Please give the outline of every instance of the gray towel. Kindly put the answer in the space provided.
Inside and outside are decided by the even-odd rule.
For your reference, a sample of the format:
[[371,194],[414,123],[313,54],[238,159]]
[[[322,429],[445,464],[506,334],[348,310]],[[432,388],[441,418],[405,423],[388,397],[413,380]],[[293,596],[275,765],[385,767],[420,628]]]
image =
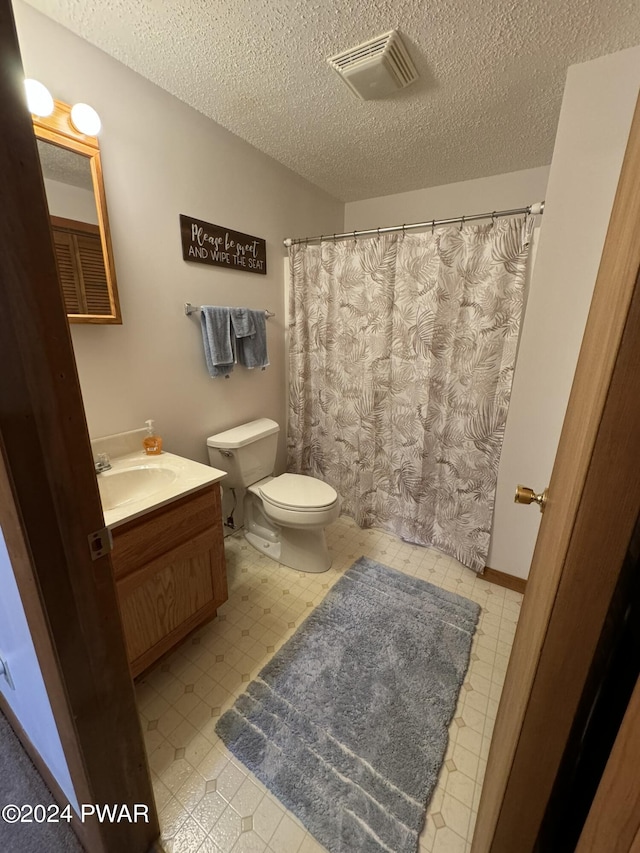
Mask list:
[[245,309],[255,330],[253,334],[249,336],[238,337],[236,341],[237,361],[248,369],[259,367],[263,369],[270,364],[267,352],[266,327],[266,315],[264,310],[257,310]]
[[209,374],[213,378],[221,376],[228,376],[233,369],[234,359],[231,337],[231,326],[230,309],[226,307],[210,306],[201,306],[201,324],[205,357]]
[[229,308],[234,333],[236,338],[241,338],[253,335],[255,332],[255,325],[253,321],[253,313],[248,308]]

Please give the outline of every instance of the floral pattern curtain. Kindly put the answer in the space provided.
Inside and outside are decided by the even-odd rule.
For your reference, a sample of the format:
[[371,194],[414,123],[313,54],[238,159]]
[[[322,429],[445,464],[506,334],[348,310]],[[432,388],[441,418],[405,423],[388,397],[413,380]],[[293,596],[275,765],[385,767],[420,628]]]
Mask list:
[[290,393],[288,435],[288,470],[315,476],[332,485],[342,498],[342,510],[362,527],[382,527],[409,542],[436,547],[477,572],[485,566],[490,538],[496,483],[517,347],[530,229],[527,219],[499,219],[488,225],[443,228],[416,235],[397,234],[311,245],[297,244],[290,249]]

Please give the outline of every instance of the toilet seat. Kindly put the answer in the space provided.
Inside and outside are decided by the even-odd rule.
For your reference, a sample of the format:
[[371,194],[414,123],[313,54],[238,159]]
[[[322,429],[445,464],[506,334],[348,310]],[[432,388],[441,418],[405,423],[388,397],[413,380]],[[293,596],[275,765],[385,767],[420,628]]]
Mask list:
[[268,504],[281,509],[303,512],[309,512],[325,510],[332,507],[338,500],[337,492],[329,485],[311,476],[286,473],[270,480],[259,488],[260,497]]

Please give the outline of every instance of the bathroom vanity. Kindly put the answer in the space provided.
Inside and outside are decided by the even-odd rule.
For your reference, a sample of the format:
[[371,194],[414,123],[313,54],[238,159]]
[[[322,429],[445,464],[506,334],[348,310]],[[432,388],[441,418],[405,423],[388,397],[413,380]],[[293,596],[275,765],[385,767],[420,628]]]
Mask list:
[[92,441],[94,455],[106,453],[112,466],[97,476],[105,519],[113,538],[112,561],[131,673],[135,678],[200,625],[214,617],[218,607],[228,598],[219,483],[225,472],[169,453],[147,457],[139,448],[144,429]]
[[219,486],[214,484],[113,529],[113,545],[112,560],[126,644],[132,675],[137,676],[194,629],[215,616],[217,609],[227,598],[227,587]]

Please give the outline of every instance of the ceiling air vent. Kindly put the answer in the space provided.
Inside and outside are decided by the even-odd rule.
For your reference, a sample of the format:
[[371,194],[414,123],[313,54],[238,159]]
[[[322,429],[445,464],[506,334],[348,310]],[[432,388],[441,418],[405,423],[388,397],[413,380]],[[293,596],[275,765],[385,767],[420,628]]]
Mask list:
[[417,79],[418,75],[411,59],[397,31],[393,30],[347,51],[326,59],[332,68],[359,98],[366,100],[386,97],[407,86]]

